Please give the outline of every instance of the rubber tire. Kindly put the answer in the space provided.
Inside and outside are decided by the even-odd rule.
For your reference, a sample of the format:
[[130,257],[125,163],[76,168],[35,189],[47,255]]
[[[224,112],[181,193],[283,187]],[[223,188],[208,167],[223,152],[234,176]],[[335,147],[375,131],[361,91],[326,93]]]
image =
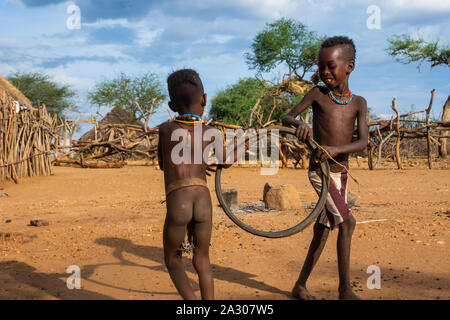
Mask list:
[[[219,202],[228,217],[237,225],[244,230],[255,235],[268,238],[279,238],[291,236],[302,231],[310,225],[315,220],[322,210],[325,205],[330,181],[330,170],[328,161],[323,161],[320,165],[322,173],[322,187],[318,202],[312,212],[298,224],[290,228],[283,230],[274,232],[270,231],[264,231],[256,229],[244,223],[235,216],[232,211],[227,205],[222,195],[221,182],[221,177],[222,167],[218,165],[215,176],[215,184],[216,194]],[[273,127],[263,128],[269,130],[274,129],[278,129],[280,133],[287,133],[295,136],[295,129],[281,126],[271,126]],[[306,144],[312,153],[317,148],[317,144],[309,140]]]

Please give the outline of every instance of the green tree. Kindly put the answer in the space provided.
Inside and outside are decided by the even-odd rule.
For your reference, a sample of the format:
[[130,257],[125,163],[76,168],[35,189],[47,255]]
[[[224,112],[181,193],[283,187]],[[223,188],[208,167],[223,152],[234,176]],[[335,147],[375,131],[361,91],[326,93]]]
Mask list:
[[388,37],[389,46],[387,49],[387,53],[395,58],[399,62],[408,64],[414,62],[419,62],[418,69],[421,65],[424,62],[430,63],[432,68],[439,65],[446,65],[450,68],[450,47],[447,45],[439,46],[439,40],[427,42],[421,37],[414,39],[410,36],[405,34],[399,35],[395,35],[389,38]]
[[22,73],[18,72],[8,76],[8,80],[18,89],[31,101],[33,105],[44,104],[49,112],[54,112],[61,116],[63,110],[73,103],[72,99],[75,95],[75,92],[68,85],[60,85],[52,80],[49,76],[41,73]]
[[[267,82],[252,78],[246,78],[240,80],[235,84],[223,90],[219,91],[211,101],[211,106],[209,114],[213,119],[227,123],[244,126],[248,126],[250,117],[250,112],[255,105],[259,98],[259,102],[257,112],[261,117],[261,123],[264,124],[269,120],[274,120],[279,123],[281,119],[295,104],[299,102],[302,96],[300,95],[294,97],[279,90],[277,86],[270,86]],[[258,119],[254,114],[252,125],[258,125]],[[277,104],[274,109],[274,102]]]
[[[107,106],[115,109],[119,109],[127,112],[132,120],[139,119],[147,115],[147,112],[153,107],[152,111],[153,113],[166,97],[163,91],[161,84],[158,80],[156,75],[152,73],[147,73],[141,76],[131,77],[122,73],[114,79],[101,82],[95,86],[95,89],[89,93],[88,97],[91,103],[100,106]],[[137,117],[139,109],[138,104],[144,113]]]
[[267,86],[262,82],[253,78],[240,79],[236,84],[235,84],[223,90],[219,91],[211,101],[211,107],[208,114],[215,120],[222,121],[226,123],[240,125],[247,125],[251,109],[259,98],[262,96]]
[[315,32],[311,31],[303,24],[292,19],[282,18],[270,24],[266,24],[266,28],[257,34],[252,43],[252,52],[246,54],[247,63],[251,69],[256,69],[259,73],[264,72],[269,72],[281,64],[286,64],[289,70],[289,74],[294,74],[299,80],[303,80],[303,78],[307,72],[314,72],[316,68],[318,53],[324,37],[319,37]]

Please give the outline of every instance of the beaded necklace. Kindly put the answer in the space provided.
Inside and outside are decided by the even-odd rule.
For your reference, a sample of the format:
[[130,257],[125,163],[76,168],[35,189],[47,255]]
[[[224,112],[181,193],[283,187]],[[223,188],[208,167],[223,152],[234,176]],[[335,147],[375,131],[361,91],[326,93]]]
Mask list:
[[350,89],[348,92],[343,94],[336,92],[332,93],[336,96],[343,97],[346,97],[350,95],[351,93]]
[[200,121],[203,121],[201,117],[199,115],[193,114],[182,114],[184,115],[180,115],[180,117],[192,117],[196,118]]
[[331,90],[330,89],[328,95],[331,100],[338,104],[343,105],[347,104],[351,101],[353,96],[350,90],[345,94],[334,93],[337,95],[342,97],[346,97],[349,96],[349,98],[345,101],[340,101],[337,99],[336,98]]
[[193,114],[184,114],[176,117],[174,121],[176,122],[188,124],[202,123],[204,122],[202,118],[200,116]]

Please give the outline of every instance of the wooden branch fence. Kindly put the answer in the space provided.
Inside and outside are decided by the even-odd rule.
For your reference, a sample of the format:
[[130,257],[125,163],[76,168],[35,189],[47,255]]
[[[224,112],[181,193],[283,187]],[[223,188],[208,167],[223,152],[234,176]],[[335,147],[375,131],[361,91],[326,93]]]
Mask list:
[[[68,119],[70,108],[63,118],[52,118],[41,109],[37,114],[37,120],[33,121],[24,119],[20,122],[29,126],[21,130],[15,129],[25,147],[18,147],[18,144],[11,144],[15,131],[6,125],[7,121],[2,122],[2,133],[1,138],[4,143],[10,143],[7,150],[15,149],[20,155],[7,159],[3,151],[0,160],[2,178],[7,176],[16,179],[20,175],[48,174],[51,168],[48,160],[44,161],[51,154],[55,157],[50,161],[55,165],[69,164],[87,168],[118,168],[124,166],[127,160],[139,158],[148,160],[152,165],[157,163],[158,128],[149,128],[148,123],[152,108],[144,113],[138,105],[145,121],[136,124],[118,123],[103,123],[97,119],[97,115],[93,115],[88,119]],[[447,133],[450,129],[450,122],[443,116],[442,121],[431,121],[430,114],[433,102],[434,94],[434,89],[431,93],[429,106],[423,111],[400,114],[394,98],[392,102],[392,109],[396,114],[389,120],[370,120],[369,114],[369,142],[367,150],[369,170],[377,169],[383,156],[383,148],[395,140],[395,148],[391,157],[396,163],[398,168],[402,170],[402,162],[400,148],[404,139],[426,139],[428,160],[428,166],[432,168],[432,144],[442,147],[448,137]],[[280,155],[281,167],[288,167],[291,159],[295,167],[300,164],[303,169],[308,167],[308,150],[305,145],[299,143],[292,137],[282,137],[281,142]],[[267,118],[263,117],[262,110],[259,104],[262,99],[258,99],[251,109],[248,124],[260,129],[270,127],[274,122],[271,117],[277,105],[277,101],[273,98],[273,105]],[[93,125],[93,131],[92,138],[73,140],[75,129],[78,123],[89,123]],[[222,130],[229,129],[235,130],[240,129],[246,130],[245,127],[213,121],[207,123]],[[425,113],[425,120],[410,117]],[[2,111],[2,118],[6,119],[13,114]],[[307,114],[303,120],[309,123],[309,114]],[[24,118],[25,113],[16,116]],[[450,96],[447,102],[450,108]],[[37,158],[41,161],[37,165]]]
[[20,178],[28,176],[39,176],[52,174],[50,156],[52,152],[52,145],[57,137],[56,128],[54,120],[46,111],[45,104],[35,109],[31,105],[19,106],[16,100],[5,92],[0,92],[0,182],[6,180],[12,180],[17,184]]
[[[392,156],[396,163],[398,169],[403,169],[402,162],[400,153],[401,143],[404,139],[416,139],[421,138],[426,139],[428,166],[431,170],[433,157],[432,150],[433,143],[439,147],[439,153],[444,159],[446,156],[446,140],[448,137],[448,131],[450,131],[449,111],[450,105],[450,95],[444,107],[441,121],[431,121],[430,113],[432,108],[435,90],[433,89],[431,93],[430,101],[428,107],[422,111],[411,112],[406,114],[400,114],[394,97],[391,108],[395,113],[395,118],[393,117],[389,120],[381,120],[371,121],[369,116],[368,124],[369,128],[368,161],[369,169],[376,169],[381,161],[383,148],[390,139],[395,139],[395,147]],[[425,113],[425,120],[410,119],[413,115]]]

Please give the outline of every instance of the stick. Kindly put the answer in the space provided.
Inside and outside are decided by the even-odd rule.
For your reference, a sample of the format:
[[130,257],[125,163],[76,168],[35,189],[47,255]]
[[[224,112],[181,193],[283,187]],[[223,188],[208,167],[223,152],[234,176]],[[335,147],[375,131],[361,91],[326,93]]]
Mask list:
[[242,126],[227,124],[217,121],[211,121],[210,123],[211,125],[220,126],[227,128],[234,129],[243,129],[243,127]]
[[258,106],[261,100],[261,97],[259,97],[256,102],[255,104],[251,110],[249,117],[249,125],[247,126],[251,127],[253,122],[253,114],[255,110]]
[[314,142],[318,147],[319,148],[326,153],[331,160],[343,168],[356,183],[357,183],[359,189],[360,183],[355,179],[357,178],[354,178],[346,167],[337,161],[330,155],[326,149],[325,149],[320,145],[312,138],[310,138],[312,142]]
[[431,96],[429,106],[426,110],[426,118],[427,130],[426,128],[427,136],[427,145],[428,159],[428,163],[429,169],[432,169],[432,165],[431,150],[432,152],[431,145],[431,140],[430,129],[428,126],[430,123],[430,113],[434,97],[435,90],[434,88],[431,92]]
[[382,147],[385,142],[396,132],[393,131],[391,132],[383,139],[380,132],[378,128],[377,127],[379,135],[381,140],[380,144],[378,146],[378,157],[377,161],[375,165],[375,167],[376,169],[381,160],[382,151]]
[[396,147],[396,151],[395,156],[398,168],[398,169],[402,169],[402,166],[400,156],[400,145],[401,139],[400,128],[400,124],[399,122],[400,118],[400,114],[397,108],[396,109],[395,97],[392,101],[392,108],[396,113],[397,114],[396,123],[397,138]]

